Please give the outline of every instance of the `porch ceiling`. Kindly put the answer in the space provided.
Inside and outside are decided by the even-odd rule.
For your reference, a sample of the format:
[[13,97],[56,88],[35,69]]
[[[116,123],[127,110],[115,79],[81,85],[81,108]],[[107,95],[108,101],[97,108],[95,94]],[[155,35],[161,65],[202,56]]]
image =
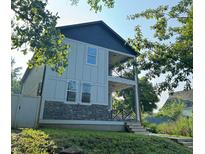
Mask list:
[[115,91],[119,91],[125,89],[130,88],[134,85],[132,85],[121,83],[110,81],[109,82],[109,91],[114,92]]
[[109,52],[109,68],[111,68],[115,65],[119,63],[122,63],[126,61],[130,58],[132,58],[121,54],[120,54],[112,52]]

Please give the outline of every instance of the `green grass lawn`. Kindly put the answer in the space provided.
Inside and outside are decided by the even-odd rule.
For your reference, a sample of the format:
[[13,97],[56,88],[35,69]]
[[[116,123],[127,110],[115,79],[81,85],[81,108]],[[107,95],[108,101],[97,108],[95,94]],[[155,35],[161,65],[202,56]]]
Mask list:
[[144,154],[188,154],[193,152],[190,150],[170,140],[159,137],[154,136],[138,135],[130,133],[120,132],[112,132],[96,131],[80,130],[53,128],[43,128],[38,130],[26,129],[22,129],[21,133],[12,133],[12,152],[15,153],[58,153],[61,147],[67,147],[76,146],[82,149],[84,154]]

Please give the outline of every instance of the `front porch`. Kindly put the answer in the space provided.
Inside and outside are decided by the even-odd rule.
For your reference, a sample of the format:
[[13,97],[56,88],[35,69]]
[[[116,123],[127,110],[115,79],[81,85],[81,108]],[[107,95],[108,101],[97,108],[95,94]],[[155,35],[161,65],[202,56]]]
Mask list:
[[140,116],[138,108],[138,106],[136,103],[136,95],[134,95],[134,98],[132,98],[133,102],[128,101],[121,97],[120,98],[116,97],[116,92],[120,93],[119,92],[126,89],[131,91],[135,94],[136,92],[136,85],[134,84],[125,84],[127,83],[109,81],[109,89],[108,98],[109,98],[108,102],[108,106],[110,114],[110,120],[115,121],[134,122],[140,122]]
[[[139,108],[138,95],[137,74],[135,74],[134,67],[131,63],[135,61],[135,57],[130,56],[112,52],[110,50],[109,55],[109,61],[108,68],[109,72],[108,77],[108,105],[110,113],[110,120],[115,121],[119,121],[130,122],[128,121],[136,122],[140,122],[140,112]],[[134,95],[129,109],[125,107],[126,103],[124,102],[127,100],[121,101],[122,102],[117,108],[115,104],[114,106],[113,97],[117,91],[118,92],[128,89],[132,91]]]

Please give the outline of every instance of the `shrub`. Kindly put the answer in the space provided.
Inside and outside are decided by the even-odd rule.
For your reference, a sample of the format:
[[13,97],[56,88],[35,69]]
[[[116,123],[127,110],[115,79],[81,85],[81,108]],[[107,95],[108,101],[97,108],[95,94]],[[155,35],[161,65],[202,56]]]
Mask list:
[[161,116],[168,117],[174,121],[178,120],[177,119],[181,114],[185,106],[184,102],[179,99],[175,100],[173,100],[168,102],[168,103],[163,106],[157,114],[156,116]]
[[54,142],[49,138],[49,136],[42,131],[38,130],[28,129],[23,129],[22,132],[21,132],[17,134],[13,134],[11,139],[12,145],[12,150],[11,148],[12,153],[30,153],[39,154],[54,153],[54,152],[57,147],[56,147]]
[[193,131],[192,118],[182,117],[181,117],[175,122],[165,123],[157,125],[155,128],[157,133],[161,133],[165,134],[176,135],[192,137],[193,135]]

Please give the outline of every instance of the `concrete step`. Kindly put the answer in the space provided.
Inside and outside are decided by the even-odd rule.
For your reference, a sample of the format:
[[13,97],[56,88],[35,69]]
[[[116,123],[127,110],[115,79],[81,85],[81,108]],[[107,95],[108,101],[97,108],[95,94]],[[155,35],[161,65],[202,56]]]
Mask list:
[[193,149],[193,146],[188,146],[188,148]]
[[142,123],[136,122],[127,122],[126,121],[125,126],[129,132],[135,133],[138,134],[147,134],[145,133],[149,134],[148,133],[145,128],[140,124]]

